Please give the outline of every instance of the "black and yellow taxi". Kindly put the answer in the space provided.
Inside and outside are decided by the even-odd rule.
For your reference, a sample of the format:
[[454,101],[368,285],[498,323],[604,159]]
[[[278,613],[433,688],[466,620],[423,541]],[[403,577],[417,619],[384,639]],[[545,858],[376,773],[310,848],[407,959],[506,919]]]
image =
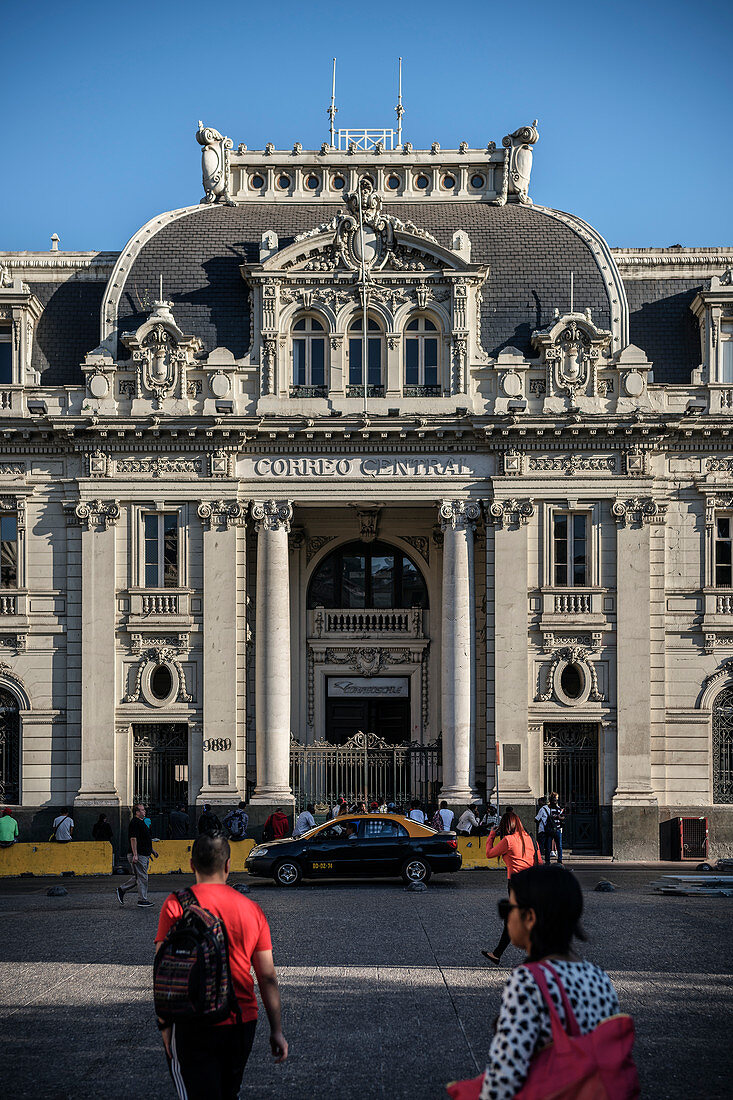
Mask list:
[[264,842],[251,850],[245,864],[249,874],[270,877],[283,886],[295,886],[304,878],[401,876],[406,883],[426,883],[433,873],[455,872],[461,868],[462,859],[454,832],[436,832],[433,828],[397,814],[377,814],[346,815],[330,820],[299,836]]

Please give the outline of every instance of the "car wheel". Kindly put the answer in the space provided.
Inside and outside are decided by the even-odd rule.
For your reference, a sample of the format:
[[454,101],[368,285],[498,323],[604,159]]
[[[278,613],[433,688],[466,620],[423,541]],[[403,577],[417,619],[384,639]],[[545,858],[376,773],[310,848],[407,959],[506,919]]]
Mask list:
[[277,865],[274,872],[274,877],[275,881],[278,885],[292,887],[298,885],[302,877],[302,873],[298,864],[292,860],[284,860]]
[[425,883],[430,879],[431,873],[431,869],[424,859],[416,857],[407,861],[404,865],[402,872],[402,876],[405,883]]

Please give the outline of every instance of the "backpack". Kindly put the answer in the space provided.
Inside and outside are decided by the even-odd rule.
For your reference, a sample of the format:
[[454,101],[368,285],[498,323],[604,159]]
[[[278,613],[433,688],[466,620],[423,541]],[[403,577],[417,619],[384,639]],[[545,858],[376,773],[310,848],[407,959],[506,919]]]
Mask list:
[[[536,1054],[531,1063],[529,1073],[523,1086],[515,1096],[515,1100],[543,1100],[549,1096],[561,1100],[606,1100],[609,1096],[617,1100],[633,1100],[640,1095],[638,1075],[633,1059],[634,1025],[630,1016],[621,1014],[604,1019],[589,1033],[582,1036],[566,993],[554,968],[549,963],[525,965],[539,987],[550,1014],[553,1042]],[[563,1026],[553,1002],[542,970],[543,966],[552,973],[559,987],[567,1023],[567,1031]]]
[[223,829],[219,817],[211,811],[205,811],[199,820],[198,829],[199,835],[207,835],[214,836],[223,835]]
[[559,835],[558,823],[552,811],[549,807],[546,807],[547,811],[544,823],[544,832],[546,837],[554,839]]
[[245,835],[247,827],[247,816],[239,811],[232,811],[224,820],[224,824],[227,826],[231,839],[243,839]]
[[431,825],[435,830],[440,832],[445,831],[443,820],[441,816],[439,809],[433,816],[431,821]]
[[272,823],[272,814],[267,819],[263,827],[263,831],[262,835],[264,841],[272,840],[276,837]]
[[186,889],[174,893],[183,910],[182,915],[171,928],[155,956],[153,981],[155,1010],[158,1016],[170,1023],[183,1020],[214,1024],[226,1019],[234,1012],[239,1023],[240,1015],[233,988],[229,963],[227,934],[223,921],[199,904],[192,890]]

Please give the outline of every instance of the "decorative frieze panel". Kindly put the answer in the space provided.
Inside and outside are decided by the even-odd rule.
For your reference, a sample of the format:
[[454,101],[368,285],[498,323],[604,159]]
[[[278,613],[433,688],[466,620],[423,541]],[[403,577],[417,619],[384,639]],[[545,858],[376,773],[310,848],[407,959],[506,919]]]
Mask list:
[[587,473],[593,474],[606,473],[615,474],[618,469],[618,460],[616,455],[589,455],[573,453],[560,455],[538,456],[530,455],[527,461],[528,468],[532,472],[549,473],[559,473],[569,476]]
[[204,463],[202,457],[180,457],[161,455],[138,458],[116,458],[114,464],[116,474],[122,476],[134,476],[147,475],[155,478],[185,476],[202,476]]
[[177,654],[187,651],[189,647],[189,633],[181,632],[154,636],[149,634],[131,632],[131,651],[135,654],[140,654],[146,649],[170,651]]

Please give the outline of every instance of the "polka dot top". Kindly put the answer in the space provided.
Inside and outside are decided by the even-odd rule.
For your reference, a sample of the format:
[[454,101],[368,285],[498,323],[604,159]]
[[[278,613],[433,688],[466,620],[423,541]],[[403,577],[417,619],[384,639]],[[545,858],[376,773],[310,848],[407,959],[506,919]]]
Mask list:
[[[511,1100],[525,1082],[533,1054],[552,1040],[550,1015],[539,988],[528,970],[519,966],[512,971],[503,990],[501,1010],[489,1053],[489,1059],[479,1100]],[[588,961],[552,961],[552,965],[561,979],[582,1034],[592,1031],[602,1020],[619,1012],[618,998],[613,984],[603,970]],[[552,999],[562,1023],[566,1024],[565,1012],[556,980],[547,969],[543,969]]]

